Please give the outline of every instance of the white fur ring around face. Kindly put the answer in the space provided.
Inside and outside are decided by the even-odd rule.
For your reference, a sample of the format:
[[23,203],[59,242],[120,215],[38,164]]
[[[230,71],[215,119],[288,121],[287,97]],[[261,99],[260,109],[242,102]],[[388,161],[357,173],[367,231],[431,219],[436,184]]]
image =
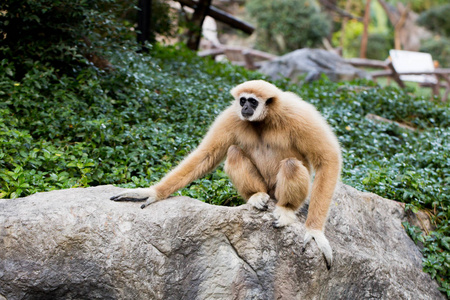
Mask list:
[[306,246],[313,238],[326,259],[327,267],[329,270],[331,267],[333,259],[331,246],[330,246],[329,242],[325,236],[323,231],[310,229],[306,228],[306,231],[304,239],[303,251],[305,250]]
[[143,188],[129,189],[117,195],[110,198],[110,200],[117,201],[133,201],[148,200],[140,208],[144,208],[157,200],[157,196],[156,192],[153,187],[149,187],[151,188]]
[[268,207],[268,202],[270,198],[270,196],[266,193],[262,192],[258,192],[251,196],[247,202],[247,203],[260,210],[266,210]]

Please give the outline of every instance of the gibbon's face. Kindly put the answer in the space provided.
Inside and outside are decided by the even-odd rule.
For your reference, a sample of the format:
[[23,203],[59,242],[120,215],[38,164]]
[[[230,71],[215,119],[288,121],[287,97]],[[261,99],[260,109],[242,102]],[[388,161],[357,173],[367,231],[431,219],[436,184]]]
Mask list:
[[234,107],[239,118],[244,121],[255,122],[264,120],[268,115],[272,109],[272,102],[277,102],[282,92],[275,86],[263,80],[253,80],[242,83],[233,88],[230,92],[234,98],[233,107]]
[[241,93],[238,99],[240,107],[239,117],[243,120],[252,121],[260,121],[265,118],[267,113],[266,102],[259,98],[255,95],[251,93]]

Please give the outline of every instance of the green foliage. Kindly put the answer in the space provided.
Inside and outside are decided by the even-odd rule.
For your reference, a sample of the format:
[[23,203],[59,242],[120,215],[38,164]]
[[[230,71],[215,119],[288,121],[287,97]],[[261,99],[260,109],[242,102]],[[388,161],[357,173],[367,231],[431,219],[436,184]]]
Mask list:
[[[389,50],[393,48],[393,37],[391,33],[373,33],[368,35],[368,39],[366,57],[370,59],[385,60],[388,56]],[[350,50],[355,54],[351,57],[359,57],[359,53],[361,44],[361,36],[359,36],[350,42]]]
[[[149,23],[149,27],[154,39],[157,34],[165,37],[170,37],[174,36],[177,30],[176,25],[176,16],[171,12],[170,5],[167,1],[161,0],[153,0],[151,10],[152,10],[151,19]],[[131,0],[114,0],[114,6],[108,8],[112,14],[113,12],[117,20],[124,20],[126,25],[130,27],[134,25],[137,21],[139,8],[136,7],[139,1]]]
[[331,25],[328,16],[320,12],[320,8],[314,0],[285,0],[281,1],[261,0],[251,0],[246,2],[246,8],[251,17],[255,19],[257,24],[257,47],[263,50],[280,54],[306,47],[313,47],[321,44],[322,38],[328,36]]
[[332,41],[335,47],[341,46],[341,42],[342,40],[343,56],[346,57],[359,57],[359,52],[360,38],[363,32],[364,27],[362,23],[355,20],[351,20],[346,24],[346,29],[344,33],[341,30],[333,33]]
[[437,281],[441,286],[440,290],[446,293],[447,297],[450,298],[450,284],[449,280],[450,272],[450,237],[448,233],[449,229],[449,224],[448,222],[436,231],[431,232],[429,235],[424,235],[419,227],[413,226],[404,221],[403,225],[408,233],[416,243],[420,245],[423,248],[421,250],[425,258],[423,264],[425,272],[430,273],[431,277],[437,280]]
[[420,51],[429,53],[432,55],[433,59],[439,61],[440,66],[444,68],[450,68],[450,38],[442,37],[436,37],[434,38],[423,42],[421,46]]
[[446,5],[437,6],[430,9],[422,13],[419,17],[417,21],[418,24],[425,27],[430,30],[438,34],[448,37],[450,37],[450,21],[448,16],[450,15],[450,4],[444,4]]
[[34,62],[38,60],[40,64],[47,64],[62,74],[75,74],[83,67],[89,64],[86,58],[93,53],[103,55],[107,47],[114,45],[117,50],[132,33],[126,23],[118,20],[109,10],[119,7],[114,0],[33,0],[15,1],[7,0],[0,3],[0,50],[3,57],[15,62],[16,80],[20,80],[22,76],[34,67]]
[[393,37],[391,33],[375,33],[368,36],[368,44],[367,51],[366,55],[368,59],[386,60],[389,52],[389,50],[393,48]]
[[448,0],[425,0],[427,1],[421,0],[387,0],[386,2],[390,3],[391,5],[395,6],[399,3],[401,3],[405,6],[410,5],[412,10],[415,12],[419,12],[419,13],[432,8],[433,7],[446,4],[448,3]]

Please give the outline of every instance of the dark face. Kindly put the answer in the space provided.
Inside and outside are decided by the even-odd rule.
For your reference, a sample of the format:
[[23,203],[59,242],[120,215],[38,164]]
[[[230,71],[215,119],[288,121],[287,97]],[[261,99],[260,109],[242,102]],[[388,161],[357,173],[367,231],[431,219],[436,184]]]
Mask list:
[[241,97],[240,100],[240,104],[242,108],[241,111],[242,116],[246,118],[253,116],[254,113],[259,104],[258,100],[255,99],[251,97],[247,98],[245,97]]

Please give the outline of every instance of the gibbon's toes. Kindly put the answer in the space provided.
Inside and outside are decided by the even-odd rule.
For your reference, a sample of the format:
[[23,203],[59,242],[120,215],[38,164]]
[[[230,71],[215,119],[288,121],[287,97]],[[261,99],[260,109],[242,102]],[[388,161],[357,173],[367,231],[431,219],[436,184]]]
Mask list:
[[304,252],[308,243],[313,239],[317,242],[316,243],[324,256],[326,261],[328,271],[331,267],[333,259],[332,254],[332,250],[330,245],[328,241],[323,232],[323,231],[318,230],[306,229],[306,231],[302,252]]
[[276,220],[272,224],[274,228],[279,228],[284,227],[295,222],[297,219],[294,211],[291,209],[281,206],[276,205],[275,210],[274,209],[273,214]]
[[262,192],[258,192],[251,196],[247,202],[247,203],[260,210],[264,211],[268,209],[268,202],[270,198],[270,196],[266,193]]

